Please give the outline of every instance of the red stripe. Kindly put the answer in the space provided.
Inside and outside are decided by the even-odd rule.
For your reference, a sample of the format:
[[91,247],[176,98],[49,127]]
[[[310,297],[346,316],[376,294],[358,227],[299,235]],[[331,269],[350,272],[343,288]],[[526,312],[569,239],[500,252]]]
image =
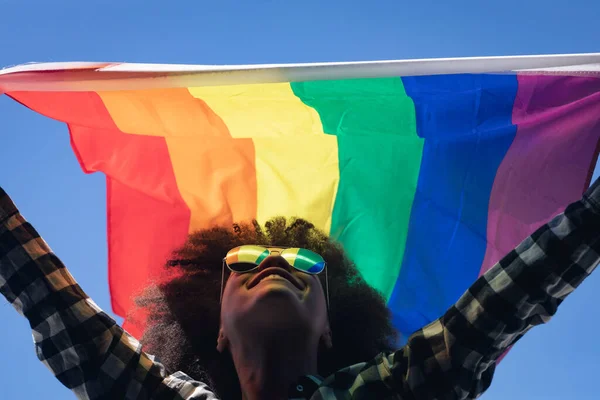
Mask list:
[[[22,92],[10,94],[13,98],[38,112],[53,118],[67,122],[68,117],[72,145],[83,169],[87,173],[102,171],[107,175],[109,276],[110,292],[113,311],[124,318],[133,308],[133,296],[143,289],[149,279],[160,277],[165,260],[172,249],[182,244],[187,237],[190,219],[190,211],[179,193],[165,138],[125,134],[118,129],[99,96],[92,92]],[[128,326],[130,332],[139,337],[141,327]]]

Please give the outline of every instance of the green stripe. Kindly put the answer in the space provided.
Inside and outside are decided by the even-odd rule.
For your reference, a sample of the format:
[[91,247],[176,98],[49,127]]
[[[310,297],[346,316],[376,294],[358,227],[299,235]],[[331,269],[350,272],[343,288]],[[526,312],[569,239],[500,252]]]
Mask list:
[[368,283],[389,299],[399,273],[405,249],[410,213],[416,190],[423,148],[423,140],[417,136],[414,103],[407,95],[401,80],[397,78],[305,82],[291,84],[293,92],[306,104],[312,107],[319,113],[325,133],[337,135],[340,176],[340,181],[332,216],[331,236],[342,243]]

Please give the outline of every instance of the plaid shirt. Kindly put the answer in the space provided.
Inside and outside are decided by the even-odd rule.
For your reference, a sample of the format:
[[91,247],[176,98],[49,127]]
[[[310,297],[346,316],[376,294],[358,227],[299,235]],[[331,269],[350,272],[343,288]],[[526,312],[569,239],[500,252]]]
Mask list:
[[[540,228],[484,275],[440,318],[412,335],[404,347],[392,354],[381,354],[372,360],[345,368],[323,380],[309,376],[301,377],[290,391],[290,398],[333,399],[472,399],[483,393],[491,382],[497,358],[532,327],[547,322],[556,311],[558,306],[592,271],[600,260],[600,181],[596,181],[581,200],[570,205],[565,212]],[[180,372],[171,374],[153,357],[143,352],[139,342],[122,329],[87,296],[30,224],[25,221],[7,195],[0,188],[0,291],[17,310],[30,321],[38,357],[66,387],[84,399],[216,399],[208,386]]]

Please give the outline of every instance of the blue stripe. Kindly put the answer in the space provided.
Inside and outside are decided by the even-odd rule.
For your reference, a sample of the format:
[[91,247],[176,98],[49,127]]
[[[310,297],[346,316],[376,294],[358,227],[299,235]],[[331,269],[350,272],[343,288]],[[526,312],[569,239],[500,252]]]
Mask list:
[[446,75],[402,78],[406,91],[415,103],[418,135],[425,140],[420,176],[410,219],[406,249],[399,277],[388,303],[392,311],[395,326],[406,336],[441,316],[476,279],[485,254],[489,197],[497,170],[516,134],[516,126],[512,125],[512,111],[517,89],[517,76],[501,75]]

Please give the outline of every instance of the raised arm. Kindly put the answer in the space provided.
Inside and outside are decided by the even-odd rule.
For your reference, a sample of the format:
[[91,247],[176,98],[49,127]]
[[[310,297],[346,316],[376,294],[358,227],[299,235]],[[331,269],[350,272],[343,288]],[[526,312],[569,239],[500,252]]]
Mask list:
[[441,391],[454,393],[460,399],[476,398],[488,388],[491,382],[497,359],[532,327],[548,322],[564,299],[593,271],[600,261],[600,179],[585,194],[582,199],[568,206],[565,211],[537,230],[472,285],[462,297],[438,320],[411,336],[406,347],[394,355],[392,373],[403,376],[407,390],[418,398],[443,398]]
[[[564,299],[592,272],[600,261],[600,181],[598,179],[580,200],[568,206],[565,211],[540,228],[473,284],[461,298],[440,318],[412,335],[403,348],[390,355],[381,355],[370,362],[353,366],[339,372],[345,388],[357,393],[364,388],[370,387],[388,395],[395,394],[404,400],[427,399],[474,399],[483,393],[490,385],[498,358],[512,345],[534,326],[548,322]],[[324,381],[324,387],[340,389],[334,378]],[[319,398],[327,398],[328,388],[322,388]]]
[[211,399],[215,398],[204,384],[192,380],[183,373],[167,375],[163,366],[151,356],[144,353],[138,341],[126,332],[85,294],[64,266],[30,224],[26,222],[5,192],[0,187],[0,291],[19,313],[29,319],[38,357],[62,383],[82,399]]

